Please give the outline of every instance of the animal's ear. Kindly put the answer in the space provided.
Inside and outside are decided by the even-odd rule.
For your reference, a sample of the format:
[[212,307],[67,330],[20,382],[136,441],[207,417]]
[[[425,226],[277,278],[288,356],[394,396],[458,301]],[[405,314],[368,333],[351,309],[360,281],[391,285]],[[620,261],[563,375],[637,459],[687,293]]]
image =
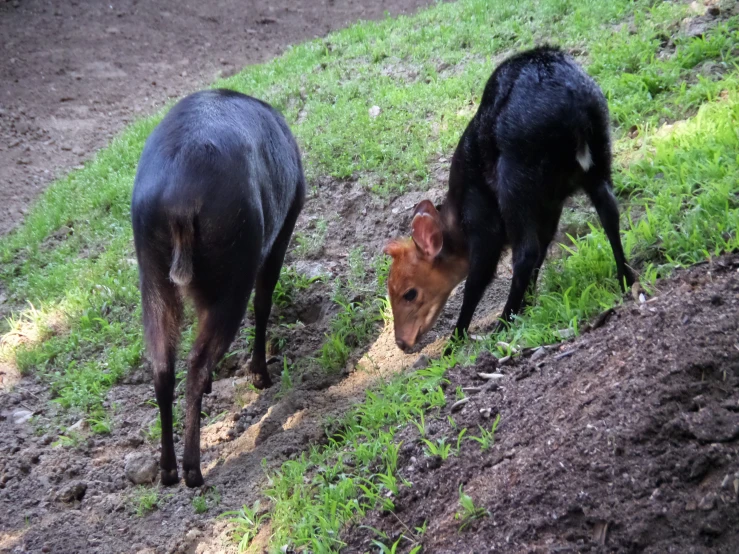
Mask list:
[[385,254],[395,258],[399,257],[404,248],[401,242],[397,240],[392,240],[384,247],[383,251]]
[[437,209],[430,200],[427,199],[420,202],[415,208],[414,212],[414,216],[421,214],[427,214],[433,217],[438,217],[438,213]]
[[[421,213],[414,216],[412,224],[412,238],[418,248],[426,257],[433,258],[437,256],[441,250],[443,245],[443,236],[439,218],[426,213]],[[436,212],[432,204],[431,207]]]

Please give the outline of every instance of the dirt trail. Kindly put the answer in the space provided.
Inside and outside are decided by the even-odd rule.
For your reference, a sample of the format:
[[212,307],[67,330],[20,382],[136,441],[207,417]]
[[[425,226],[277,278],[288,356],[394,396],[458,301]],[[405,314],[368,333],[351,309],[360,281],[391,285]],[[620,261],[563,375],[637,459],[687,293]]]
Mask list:
[[73,0],[65,3],[46,0],[0,0],[0,236],[20,223],[30,204],[53,180],[92,156],[131,120],[153,112],[170,98],[175,98],[213,82],[217,77],[231,75],[247,64],[263,62],[281,53],[287,46],[324,35],[357,20],[382,18],[385,12],[392,14],[410,13],[432,2],[428,0],[253,0],[249,2],[222,0],[210,2],[163,0],[155,2]]

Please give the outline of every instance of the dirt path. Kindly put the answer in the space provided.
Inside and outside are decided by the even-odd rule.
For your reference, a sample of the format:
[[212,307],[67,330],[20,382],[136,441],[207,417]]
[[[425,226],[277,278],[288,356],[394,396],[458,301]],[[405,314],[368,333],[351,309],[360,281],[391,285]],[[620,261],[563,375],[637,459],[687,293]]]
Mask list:
[[182,0],[97,2],[90,0],[55,2],[48,0],[0,0],[0,236],[20,223],[30,204],[54,179],[92,156],[131,120],[154,111],[166,101],[213,82],[217,77],[230,75],[246,65],[265,61],[281,53],[287,46],[321,36],[357,20],[381,18],[385,12],[392,14],[409,13],[432,2],[428,0],[254,0],[247,2],[224,0],[209,2]]

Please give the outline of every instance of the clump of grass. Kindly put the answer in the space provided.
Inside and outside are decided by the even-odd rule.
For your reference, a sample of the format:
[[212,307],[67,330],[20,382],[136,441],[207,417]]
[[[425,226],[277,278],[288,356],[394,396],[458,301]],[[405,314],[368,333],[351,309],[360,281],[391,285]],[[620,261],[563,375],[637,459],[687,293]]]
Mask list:
[[233,533],[233,539],[237,543],[239,552],[244,552],[249,546],[251,542],[257,534],[263,522],[267,518],[265,513],[260,514],[260,504],[258,500],[251,508],[245,505],[239,510],[226,512],[220,516],[227,517],[234,526]]
[[327,231],[328,225],[325,219],[320,219],[315,222],[313,233],[308,233],[299,231],[294,234],[293,241],[295,245],[294,250],[294,254],[299,258],[311,258],[317,256],[322,250]]
[[151,512],[158,506],[159,498],[159,490],[156,488],[151,488],[140,485],[135,487],[129,498],[129,503],[134,513],[138,517],[142,517]]
[[323,276],[319,276],[310,278],[288,266],[283,266],[280,278],[277,283],[273,295],[273,304],[280,308],[284,308],[294,303],[295,298],[300,291],[308,289],[312,284],[323,280]]
[[332,319],[326,339],[318,353],[317,360],[321,367],[330,372],[343,368],[355,348],[366,343],[379,324],[382,320],[381,311],[383,304],[380,298],[374,297],[364,301],[350,301],[348,295],[351,291],[346,288],[337,280],[334,302],[339,305],[340,310]]
[[464,492],[461,484],[459,490],[459,501],[460,511],[455,514],[455,519],[460,520],[461,524],[459,528],[460,533],[474,521],[490,515],[487,509],[485,509],[476,505],[471,497]]
[[473,436],[469,436],[468,439],[478,442],[482,451],[486,451],[494,445],[495,437],[495,433],[501,418],[500,413],[496,417],[490,430],[486,430],[481,426],[479,426],[480,433],[480,437]]
[[421,439],[426,446],[426,455],[430,457],[439,457],[443,462],[447,459],[451,453],[451,444],[448,444],[445,437],[440,437],[435,443],[427,439]]
[[211,487],[205,492],[193,497],[192,503],[193,509],[196,514],[202,514],[206,512],[211,508],[216,507],[220,504],[221,496],[217,489],[215,487]]

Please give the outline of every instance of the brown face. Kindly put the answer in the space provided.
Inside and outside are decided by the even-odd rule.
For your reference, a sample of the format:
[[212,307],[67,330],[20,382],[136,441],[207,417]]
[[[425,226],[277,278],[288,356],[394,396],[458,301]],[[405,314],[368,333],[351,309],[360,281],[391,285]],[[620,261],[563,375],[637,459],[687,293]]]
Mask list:
[[393,258],[388,278],[388,290],[393,313],[396,343],[402,351],[412,348],[435,323],[453,289],[464,278],[464,270],[453,260],[442,261],[439,257],[443,244],[440,219],[436,210],[429,201],[423,201],[416,209],[412,225],[413,231],[412,239],[391,241],[383,251]]

